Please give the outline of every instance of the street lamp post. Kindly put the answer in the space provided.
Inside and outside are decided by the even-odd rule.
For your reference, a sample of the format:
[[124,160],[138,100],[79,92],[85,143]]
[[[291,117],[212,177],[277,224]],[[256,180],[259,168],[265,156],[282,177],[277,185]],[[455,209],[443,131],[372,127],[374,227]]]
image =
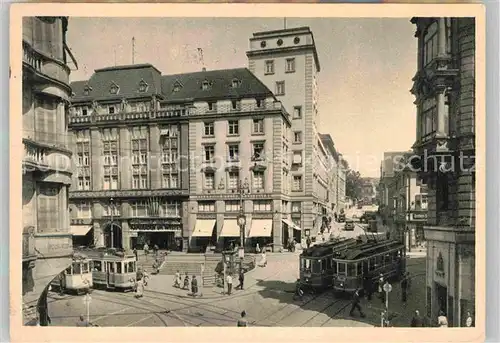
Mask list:
[[249,187],[247,179],[246,178],[244,183],[240,180],[238,188],[240,196],[240,211],[237,220],[240,230],[240,246],[238,254],[240,259],[239,268],[240,272],[242,271],[244,255],[245,234],[246,218],[243,205],[243,194],[248,191]]
[[110,233],[110,247],[113,248],[114,246],[114,238],[113,221],[113,215],[114,199],[112,198],[110,198],[109,203],[110,201],[110,205],[109,207],[111,212],[111,216]]

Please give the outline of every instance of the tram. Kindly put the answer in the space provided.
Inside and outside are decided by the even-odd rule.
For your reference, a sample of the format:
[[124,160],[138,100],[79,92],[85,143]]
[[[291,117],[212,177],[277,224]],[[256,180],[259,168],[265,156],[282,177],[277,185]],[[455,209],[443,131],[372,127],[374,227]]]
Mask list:
[[325,289],[331,287],[333,282],[333,277],[332,258],[339,252],[354,246],[357,244],[355,239],[336,238],[327,242],[315,245],[303,251],[299,258],[300,264],[300,278],[299,282],[302,287],[317,290]]
[[51,284],[51,288],[55,288],[61,292],[71,292],[79,295],[87,292],[93,285],[93,279],[91,270],[92,262],[87,256],[83,254],[75,253],[73,256],[71,265],[57,277],[52,280]]
[[406,268],[405,261],[405,247],[400,241],[394,240],[384,240],[368,237],[368,240],[364,241],[359,240],[357,244],[349,249],[341,251],[332,259],[333,275],[333,288],[335,292],[342,293],[352,293],[359,289],[363,288],[365,278],[374,281],[383,273],[384,279],[397,279],[402,276]]
[[135,255],[132,252],[116,251],[116,249],[93,249],[85,251],[92,260],[92,275],[94,288],[103,288],[109,290],[114,290],[129,291],[134,289],[136,281],[137,263]]

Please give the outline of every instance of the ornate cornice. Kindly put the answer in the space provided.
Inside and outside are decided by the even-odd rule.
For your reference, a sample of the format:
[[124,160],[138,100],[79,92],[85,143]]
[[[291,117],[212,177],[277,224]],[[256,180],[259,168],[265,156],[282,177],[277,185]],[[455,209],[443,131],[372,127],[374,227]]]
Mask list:
[[188,196],[189,194],[188,190],[172,189],[167,189],[163,190],[116,190],[94,191],[72,191],[69,195],[70,199],[89,198],[129,198],[140,197],[163,196]]

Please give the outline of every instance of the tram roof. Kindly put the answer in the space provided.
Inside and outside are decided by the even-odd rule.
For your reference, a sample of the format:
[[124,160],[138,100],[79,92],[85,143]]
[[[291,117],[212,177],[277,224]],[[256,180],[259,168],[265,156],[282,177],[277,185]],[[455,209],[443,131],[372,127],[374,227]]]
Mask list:
[[76,251],[80,254],[85,254],[88,258],[93,259],[97,258],[101,259],[103,258],[116,259],[120,259],[134,257],[136,256],[130,251],[119,251],[115,249],[109,248],[81,248]]
[[347,249],[352,245],[356,244],[356,240],[352,238],[347,239],[345,238],[339,238],[323,243],[317,244],[307,249],[305,249],[301,255],[304,257],[319,257],[331,254],[338,250],[342,250]]
[[352,249],[342,250],[344,251],[339,251],[339,255],[336,256],[336,259],[347,260],[356,260],[376,254],[382,253],[385,251],[394,250],[392,249],[403,247],[402,243],[396,240],[387,240],[377,241],[369,240],[371,241],[359,243]]

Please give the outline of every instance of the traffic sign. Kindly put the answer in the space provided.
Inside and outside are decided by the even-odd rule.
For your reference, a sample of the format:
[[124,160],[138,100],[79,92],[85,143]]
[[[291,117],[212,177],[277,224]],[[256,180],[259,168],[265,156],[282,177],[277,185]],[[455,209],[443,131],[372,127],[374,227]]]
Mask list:
[[387,293],[391,292],[392,291],[392,287],[391,284],[387,283],[385,283],[383,287],[383,290]]

